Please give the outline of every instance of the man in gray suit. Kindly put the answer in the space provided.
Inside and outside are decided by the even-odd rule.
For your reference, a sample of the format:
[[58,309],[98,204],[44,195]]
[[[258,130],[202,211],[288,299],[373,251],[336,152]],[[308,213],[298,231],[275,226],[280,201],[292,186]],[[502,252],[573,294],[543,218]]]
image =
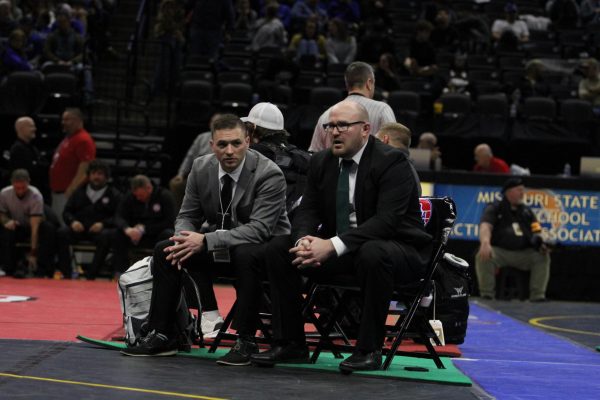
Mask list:
[[290,227],[285,208],[285,195],[286,185],[283,173],[271,160],[248,148],[249,140],[244,123],[235,115],[225,115],[213,122],[211,145],[214,154],[202,156],[195,160],[189,177],[182,206],[175,223],[175,235],[167,241],[160,242],[155,246],[153,273],[153,292],[149,322],[150,333],[136,346],[122,351],[123,354],[134,356],[160,356],[176,354],[178,345],[174,318],[181,288],[181,266],[187,267],[199,284],[203,311],[218,310],[212,286],[212,274],[234,273],[236,279],[236,291],[238,302],[241,306],[236,308],[234,319],[239,337],[237,342],[230,352],[218,360],[219,365],[249,365],[250,355],[259,351],[254,339],[261,296],[260,276],[267,242],[274,237],[290,234]]

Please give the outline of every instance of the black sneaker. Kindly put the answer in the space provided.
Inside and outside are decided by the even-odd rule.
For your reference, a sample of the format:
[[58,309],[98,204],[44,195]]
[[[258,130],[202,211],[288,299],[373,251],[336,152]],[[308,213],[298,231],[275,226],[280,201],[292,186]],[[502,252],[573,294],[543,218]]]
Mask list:
[[178,344],[176,340],[171,340],[166,336],[153,330],[145,337],[140,339],[138,343],[133,347],[128,348],[121,350],[122,354],[130,356],[171,356],[177,354],[178,348]]
[[252,354],[258,353],[258,347],[255,342],[238,338],[233,348],[225,355],[217,360],[217,364],[223,365],[234,366],[245,366],[250,365],[250,358]]

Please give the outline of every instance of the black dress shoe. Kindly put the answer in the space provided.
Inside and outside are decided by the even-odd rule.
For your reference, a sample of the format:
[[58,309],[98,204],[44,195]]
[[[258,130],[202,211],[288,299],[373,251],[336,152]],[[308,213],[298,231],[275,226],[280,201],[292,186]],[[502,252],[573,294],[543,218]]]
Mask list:
[[371,352],[365,354],[361,352],[356,352],[349,357],[347,359],[340,363],[339,368],[342,372],[347,373],[355,371],[363,371],[376,370],[380,369],[382,361],[382,355],[381,351],[377,351]]
[[286,345],[274,345],[270,350],[260,353],[252,355],[250,359],[252,364],[260,366],[272,366],[278,363],[303,363],[308,362],[309,356],[308,347],[304,344],[291,343]]

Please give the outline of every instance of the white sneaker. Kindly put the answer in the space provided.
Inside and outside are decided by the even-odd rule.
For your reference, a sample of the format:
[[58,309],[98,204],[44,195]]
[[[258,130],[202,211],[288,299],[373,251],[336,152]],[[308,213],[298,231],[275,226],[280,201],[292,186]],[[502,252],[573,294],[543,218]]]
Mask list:
[[201,328],[204,338],[215,338],[217,335],[224,322],[223,317],[219,316],[214,320],[210,320],[207,318],[203,317],[201,321]]

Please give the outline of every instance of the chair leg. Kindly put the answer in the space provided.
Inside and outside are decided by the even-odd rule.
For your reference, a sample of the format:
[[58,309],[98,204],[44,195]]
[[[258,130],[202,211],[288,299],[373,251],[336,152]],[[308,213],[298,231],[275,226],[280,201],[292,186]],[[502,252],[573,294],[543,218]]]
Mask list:
[[230,326],[237,306],[237,299],[232,306],[224,321],[224,322],[219,331],[217,335],[214,339],[208,351],[210,353],[214,353],[218,347],[221,341],[225,336],[227,334],[227,330]]

